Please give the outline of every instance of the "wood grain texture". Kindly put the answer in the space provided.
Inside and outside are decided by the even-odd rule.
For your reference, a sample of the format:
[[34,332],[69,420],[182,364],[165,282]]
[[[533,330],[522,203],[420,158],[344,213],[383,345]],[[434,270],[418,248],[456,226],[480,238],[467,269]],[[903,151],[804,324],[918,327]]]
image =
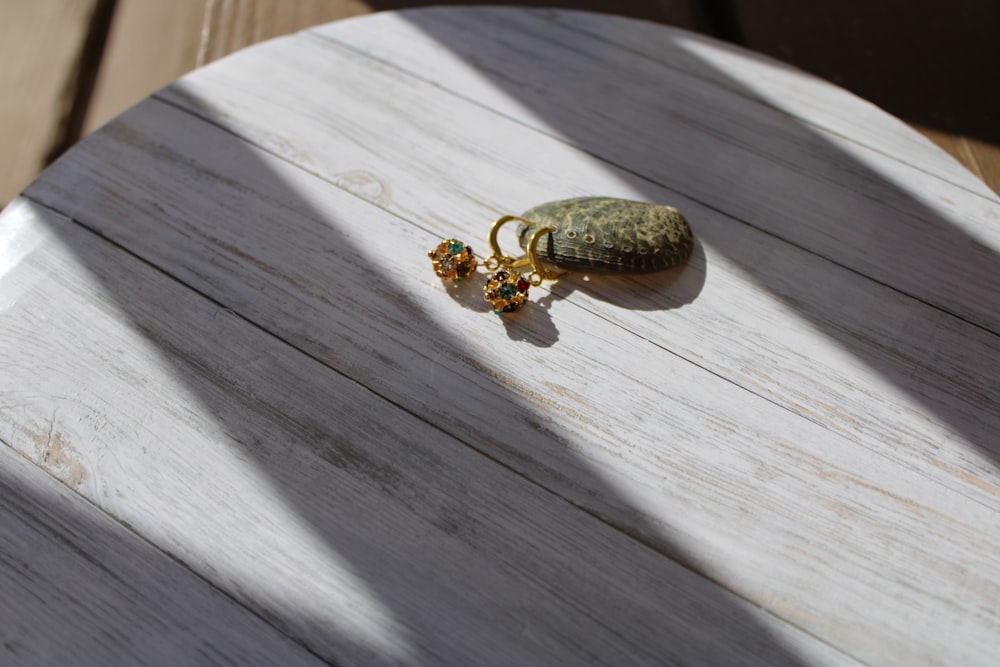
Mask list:
[[[869,148],[866,132],[847,135],[799,122],[777,108],[786,86],[767,91],[765,81],[748,76],[752,86],[743,86],[738,60],[712,77],[677,70],[693,59],[712,69],[712,62],[687,48],[690,35],[639,22],[608,19],[584,32],[557,19],[537,21],[500,10],[491,17],[476,13],[413,14],[411,20],[389,17],[336,33],[336,40],[397,64],[413,76],[425,76],[427,62],[420,63],[420,52],[442,56],[437,67],[452,65],[446,76],[456,94],[564,139],[590,153],[866,275],[987,328],[1000,332],[1000,286],[980,276],[1000,274],[1000,236],[995,227],[997,196],[964,170],[954,175],[963,183],[952,187],[927,173],[925,164],[949,163],[931,143],[883,113],[881,118],[924,145],[915,158],[896,151],[890,159],[874,140]],[[658,40],[657,52],[636,60],[632,35],[648,31],[676,37]],[[472,37],[485,20],[501,24],[507,17],[509,30],[495,33],[520,35],[517,49],[502,39]],[[881,113],[869,104],[842,93],[840,116]],[[629,63],[628,79],[613,74],[626,59]],[[835,202],[839,214],[834,225],[826,207]],[[579,58],[578,43],[588,42],[588,58]],[[400,54],[398,45],[412,43],[424,45]],[[490,68],[493,62],[504,62],[502,73]],[[967,188],[980,196],[964,197]]]
[[[725,256],[710,251],[677,290],[643,305],[634,283],[621,284],[615,305],[596,299],[555,298],[508,325],[455,306],[454,299],[476,311],[476,286],[450,293],[435,285],[423,253],[448,228],[474,234],[488,211],[452,194],[454,221],[420,209],[422,182],[447,182],[440,169],[458,158],[445,153],[429,167],[414,137],[428,132],[412,112],[413,135],[392,132],[390,140],[409,145],[410,159],[358,139],[381,178],[351,172],[341,178],[350,195],[179,111],[151,104],[90,140],[93,151],[63,162],[53,181],[37,184],[30,196],[61,204],[69,214],[388,399],[663,551],[853,654],[911,657],[960,651],[965,662],[987,649],[993,620],[986,620],[978,640],[970,632],[959,650],[949,648],[955,625],[938,635],[948,614],[926,610],[935,598],[974,601],[990,591],[995,546],[981,542],[996,520],[994,469],[962,446],[938,453],[933,426],[893,388],[790,318],[788,310],[753,291]],[[831,403],[829,422],[842,432],[850,423],[860,434],[882,419],[900,420],[910,435],[838,435],[679,358],[675,350],[695,348],[712,330],[741,332],[713,346],[713,364],[723,372],[771,373],[777,386],[815,372],[802,364],[813,354],[826,354],[834,368],[822,381],[866,386],[856,407]],[[571,175],[577,186],[614,187],[619,175],[582,166],[580,154],[538,134],[521,138],[545,164],[575,165]],[[499,176],[479,172],[496,153],[516,155],[518,136],[491,120],[495,144],[479,144],[478,160],[465,159],[467,184]],[[431,96],[412,101],[369,71],[357,73],[371,88],[351,87],[359,101],[367,90],[391,90],[398,104],[441,118]],[[301,164],[337,166],[286,134],[283,145]],[[719,323],[717,309],[758,313],[751,331]],[[774,238],[749,230],[738,239],[745,248],[757,237],[768,245],[756,252],[775,258],[785,251]],[[129,174],[104,171],[109,190],[87,176],[96,172],[90,159],[130,165]],[[529,173],[503,182],[529,197],[545,186]],[[814,410],[835,399],[820,387],[818,396],[803,388],[797,400]],[[86,205],[77,207],[51,187],[56,184],[92,193]],[[726,358],[726,340],[749,346],[745,361]],[[448,136],[459,142],[461,114],[452,100]],[[127,201],[113,195],[126,177],[138,194]],[[873,308],[893,303],[895,292],[869,295]],[[678,310],[661,310],[685,293],[698,298]],[[411,228],[386,208],[405,210],[421,225]],[[875,411],[863,397],[893,396]],[[686,331],[676,314],[690,309],[694,321]],[[774,335],[788,327],[792,340],[781,346]],[[352,71],[323,51],[331,69]],[[714,213],[695,209],[703,229]],[[359,159],[340,142],[342,160]],[[648,307],[648,325],[634,324]],[[550,346],[534,353],[526,341]],[[381,127],[370,111],[367,128]],[[656,282],[640,287],[650,298]],[[734,223],[714,214],[731,232]],[[262,57],[280,63],[274,50]],[[869,633],[876,617],[882,631]]]
[[[320,665],[324,663],[138,536],[118,524],[0,442],[0,589],[0,661],[7,665],[126,664],[138,665],[217,664],[273,664]],[[39,443],[50,459],[71,457],[72,445],[56,430]]]
[[0,71],[0,87],[5,91],[0,106],[0,186],[0,203],[7,203],[40,172],[47,163],[50,153],[62,139],[64,127],[75,96],[79,62],[91,27],[91,17],[101,3],[97,0],[41,0],[37,2],[5,2],[0,10],[4,19],[0,24],[0,56],[4,64]]
[[[84,134],[91,132],[136,102],[191,70],[258,42],[321,24],[382,9],[417,5],[421,2],[366,2],[362,0],[184,0],[180,2],[152,3],[142,0],[118,0],[111,34],[84,126]],[[594,0],[580,4],[595,10],[647,16],[676,25],[692,28],[696,27],[695,10],[687,0],[673,0],[658,3],[655,9],[641,2],[619,3]]]
[[[926,223],[973,229],[987,251],[997,235],[997,203],[973,178],[918,137],[895,154],[880,128],[906,129],[886,118],[870,137],[823,128],[727,85],[707,42],[653,67],[624,89],[613,63],[633,71],[635,52],[621,53],[628,23],[606,18],[608,43],[582,54],[588,76],[552,89],[550,67],[572,74],[569,46],[601,31],[587,15],[448,11],[363,19],[266,45],[195,73],[95,135],[55,166],[4,220],[43,221],[55,235],[5,280],[4,326],[19,359],[3,390],[20,407],[3,413],[11,445],[326,657],[462,661],[537,628],[516,657],[593,654],[594,660],[731,662],[735,650],[776,665],[847,661],[824,645],[871,664],[991,664],[995,659],[998,547],[995,332],[937,308],[899,265],[864,272],[865,253]],[[548,200],[587,193],[666,201],[684,210],[701,242],[689,268],[654,278],[599,281],[571,276],[532,296],[537,303],[516,319],[488,317],[475,284],[447,288],[433,279],[424,252],[446,236],[482,239],[491,218]],[[31,436],[52,422],[53,402],[79,458],[46,460]],[[791,244],[760,220],[793,185],[804,190],[782,203],[810,212],[810,231],[795,229],[787,213],[775,224],[798,239]],[[729,174],[720,196],[684,172],[707,167]],[[86,399],[65,390],[96,371],[103,389]],[[369,22],[408,59],[363,42]],[[952,202],[947,215],[911,192],[917,184]],[[478,30],[482,61],[461,53],[462,39]],[[749,601],[750,607],[676,566],[677,561]],[[538,85],[528,85],[520,54],[533,55]],[[988,317],[972,296],[957,295],[955,306]],[[870,227],[844,229],[844,211],[859,212]],[[148,264],[127,259],[97,238],[110,240]],[[943,263],[961,257],[964,249],[946,243]],[[914,170],[909,145],[928,159]],[[60,216],[98,233],[91,239]]]
[[[223,90],[232,78],[201,73],[168,93],[171,99],[199,110],[331,180],[446,237],[456,234],[457,220],[464,220],[466,238],[474,238],[492,217],[548,199],[600,192],[673,203],[693,219],[710,259],[705,264],[722,271],[726,287],[718,293],[729,305],[704,314],[699,293],[711,285],[692,277],[673,305],[700,298],[676,315],[688,324],[676,340],[657,331],[662,325],[652,316],[641,328],[642,333],[734,381],[852,438],[860,435],[882,452],[894,447],[901,431],[925,445],[920,450],[902,446],[906,457],[922,452],[937,461],[933,442],[958,435],[987,451],[984,457],[958,450],[946,451],[944,465],[973,470],[989,483],[982,500],[995,504],[999,480],[991,459],[1000,455],[992,438],[993,420],[989,407],[998,395],[993,366],[987,363],[995,336],[817,258],[722,217],[666,188],[652,187],[613,169],[580,170],[560,179],[560,165],[579,160],[579,153],[522,132],[518,124],[490,118],[490,137],[480,131],[486,122],[476,106],[439,96],[435,87],[395,76],[391,70],[365,70],[365,59],[340,51],[344,64],[337,73],[319,72],[305,86],[321,87],[321,80],[368,100],[372,109],[389,105],[407,109],[407,126],[394,125],[391,107],[376,123],[367,123],[374,112],[366,107],[337,109],[337,123],[355,137],[350,145],[311,143],[309,137],[325,132],[330,120],[307,111],[290,113],[293,92],[272,91],[270,107],[239,92],[246,84],[232,84],[235,97],[213,96],[210,109],[198,104],[209,92]],[[578,293],[606,317],[621,318],[612,304],[633,285],[657,286],[655,277],[645,282],[567,281],[559,294]],[[334,53],[317,44],[314,51],[296,46],[287,70],[305,69],[304,61],[333,60]],[[443,217],[427,191],[427,183],[453,183],[448,217]],[[774,321],[791,308],[805,318],[788,324],[789,340],[774,352]],[[790,366],[804,368],[789,387],[772,370]],[[520,176],[511,169],[520,153],[530,154],[538,169],[520,165]],[[434,134],[436,118],[450,116],[447,140]],[[420,166],[408,155],[441,155],[439,164]],[[255,63],[283,60],[278,46]],[[622,325],[633,331],[645,317],[641,311]],[[938,426],[926,432],[924,411],[934,414]],[[258,115],[255,121],[239,111],[253,104]],[[289,127],[280,138],[269,131],[279,123]],[[747,275],[768,291],[742,284]],[[477,155],[475,171],[467,168],[468,154]],[[394,101],[380,99],[382,90],[393,90]],[[963,385],[961,401],[955,398],[954,383]],[[128,161],[138,158],[130,151],[115,160]],[[899,322],[920,323],[912,329],[900,329]],[[831,339],[848,350],[848,355],[830,345]],[[886,405],[891,418],[872,405]],[[381,163],[371,163],[373,148]],[[502,193],[490,184],[505,183]],[[292,113],[296,122],[280,121]],[[706,318],[719,324],[705,328]],[[646,306],[655,310],[656,296]],[[379,129],[396,127],[389,135]]]
[[[704,664],[853,665],[857,662],[659,554],[455,439],[426,415],[410,413],[56,213],[23,201],[3,214],[4,229],[17,231],[17,247],[27,250],[0,285],[17,302],[5,304],[0,340],[18,340],[17,357],[4,356],[2,432],[12,445],[200,575],[335,664],[660,664],[695,660]],[[396,219],[340,192],[338,213],[357,212],[375,229]],[[67,475],[49,455],[57,440],[75,472]],[[38,303],[58,304],[58,311],[36,308]],[[58,361],[50,357],[55,348],[66,352]]]

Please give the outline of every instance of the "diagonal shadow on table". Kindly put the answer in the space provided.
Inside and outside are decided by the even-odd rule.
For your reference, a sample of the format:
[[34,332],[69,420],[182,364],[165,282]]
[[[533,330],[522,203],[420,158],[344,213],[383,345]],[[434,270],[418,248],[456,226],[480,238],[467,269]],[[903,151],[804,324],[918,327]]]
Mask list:
[[[781,105],[701,57],[695,45],[711,39],[630,19],[591,25],[536,11],[543,21],[521,21],[512,13],[482,11],[479,31],[473,16],[434,10],[402,11],[406,21],[459,58],[499,92],[483,102],[474,90],[452,89],[452,94],[487,106],[506,97],[515,104],[492,109],[560,139],[613,166],[640,176],[628,184],[655,202],[667,188],[732,217],[736,227],[693,225],[700,239],[860,361],[878,373],[994,465],[1000,465],[1000,420],[990,407],[1000,403],[1000,356],[995,355],[1000,313],[1000,254],[958,224],[959,213],[950,218],[895,184],[899,174],[884,174],[822,132],[782,110]],[[762,257],[748,255],[741,224],[788,242],[780,254]],[[698,119],[697,94],[691,92],[692,71],[705,89],[721,90],[736,109],[700,108],[712,121]],[[619,76],[620,61],[631,57],[638,75],[632,81]],[[508,32],[486,28],[506,23],[510,34],[523,30],[523,39],[491,38]],[[637,40],[634,28],[643,25],[657,37]],[[413,65],[396,64],[415,77],[424,76]],[[913,441],[911,446],[934,449],[937,443]],[[562,66],[572,59],[583,64],[570,72]],[[907,302],[916,307],[886,308],[886,304]],[[955,256],[952,263],[937,261],[945,254]],[[630,119],[628,123],[608,122],[617,117]],[[996,197],[979,194],[984,203]],[[907,321],[892,319],[903,312]],[[782,274],[786,266],[797,275]],[[667,103],[688,96],[692,100]]]
[[[462,361],[441,371],[459,375],[468,348],[461,335],[444,329],[413,304],[397,304],[398,284],[374,273],[365,290],[338,302],[283,288],[304,274],[317,284],[335,285],[347,273],[357,271],[365,250],[341,232],[349,227],[283,181],[261,154],[235,138],[223,142],[241,171],[241,181],[170,153],[170,147],[128,133],[128,115],[103,130],[94,141],[121,141],[153,159],[176,165],[211,183],[215,199],[185,198],[165,178],[118,205],[120,215],[132,215],[132,228],[89,218],[85,205],[75,220],[200,293],[201,297],[155,271],[120,271],[118,265],[135,261],[122,252],[114,263],[94,235],[53,221],[53,227],[133,325],[151,343],[225,438],[218,439],[258,469],[320,543],[345,561],[385,614],[398,643],[382,651],[324,617],[321,600],[300,613],[286,602],[258,596],[252,583],[189,554],[176,553],[186,564],[329,661],[415,665],[443,663],[520,664],[547,659],[594,663],[805,665],[809,663],[734,596],[702,576],[698,556],[644,516],[588,462],[578,458],[564,435],[540,429],[531,403],[499,383],[441,382],[435,399],[443,411],[436,421],[399,400],[410,389],[423,388],[413,369],[433,369],[443,353]],[[947,393],[912,383],[903,368],[839,328],[836,315],[850,311],[851,303],[826,303],[826,316],[783,284],[773,290],[835,340],[913,396],[965,438],[996,458],[979,421],[944,402]],[[215,238],[272,239],[276,220],[283,221],[283,234],[306,233],[326,252],[260,263],[261,257],[281,257],[266,249],[246,263],[245,248],[216,246],[218,262],[262,266],[274,278],[270,287],[245,274],[217,283],[186,262],[184,244],[211,244]],[[517,449],[467,436],[466,424],[444,434],[431,423],[475,413],[483,403],[511,405],[511,430],[534,434]],[[570,111],[534,98],[522,100],[564,137],[596,156],[609,149],[600,136],[575,132]],[[960,230],[897,191],[906,212],[934,220],[949,242],[970,243]],[[410,20],[461,54],[461,40],[431,16],[415,13]],[[364,314],[379,309],[399,314],[382,335],[365,327]],[[247,525],[245,544],[267,563],[268,536]],[[741,264],[740,252],[722,236],[702,237],[705,243]],[[69,153],[53,170],[87,167],[83,145]],[[194,498],[166,498],[163,508],[179,502],[210,515],[213,507]],[[572,488],[590,504],[568,502],[545,488]],[[1000,275],[995,254],[980,255],[982,275]],[[141,518],[119,508],[112,512],[145,533]],[[176,229],[176,247],[164,246],[158,226]],[[237,313],[237,317],[206,323],[205,311]],[[110,185],[106,192],[88,190],[90,198],[123,199]],[[618,516],[631,511],[628,523],[609,519],[601,509],[611,507]],[[796,130],[816,147],[823,139],[803,126]],[[218,554],[239,558],[219,538]],[[880,182],[881,177],[858,163],[853,168]],[[402,350],[413,357],[411,365],[400,364]],[[592,80],[563,82],[586,89]],[[930,369],[948,376],[948,366]]]
[[[140,390],[139,413],[178,409],[196,422],[177,422],[177,434],[154,434],[134,423],[140,435],[126,439],[114,452],[119,467],[144,460],[146,448],[185,458],[232,450],[232,470],[248,460],[266,479],[254,494],[227,486],[228,474],[209,468],[155,478],[159,493],[138,504],[129,483],[148,487],[152,470],[130,468],[133,480],[99,474],[105,488],[93,500],[166,550],[326,660],[368,664],[511,664],[595,662],[806,665],[739,597],[692,571],[685,548],[636,516],[624,533],[470,446],[491,447],[516,463],[524,447],[549,464],[534,472],[584,491],[599,506],[628,508],[629,502],[573,453],[563,435],[540,429],[532,404],[500,384],[438,380],[432,402],[447,414],[437,418],[392,402],[419,388],[433,370],[445,375],[473,362],[460,335],[443,329],[414,303],[401,303],[395,278],[375,272],[335,303],[312,290],[341,284],[364,267],[365,249],[341,232],[351,227],[293,187],[259,152],[233,135],[211,127],[212,149],[197,159],[133,128],[156,103],[125,116],[64,157],[26,196],[44,204],[63,175],[111,175],[89,168],[89,154],[118,155],[116,162],[149,179],[127,197],[111,182],[89,186],[71,225],[40,205],[36,211],[100,286],[111,316],[124,315],[131,330],[156,347],[172,381],[181,383],[195,405],[171,406]],[[478,433],[461,413],[475,414],[485,405],[509,405],[509,432],[533,434],[513,449],[502,441],[508,434]],[[108,410],[84,397],[64,401],[50,432],[72,413],[86,421]],[[271,518],[259,498],[276,491],[295,516]],[[396,226],[395,217],[359,202],[365,224]],[[303,237],[318,251],[285,256],[280,239]],[[251,270],[217,280],[202,273],[235,261]],[[383,332],[366,330],[365,312],[381,309]],[[469,437],[457,438],[431,425],[449,418]],[[308,527],[298,554],[285,524]],[[208,247],[215,261],[191,261]],[[161,110],[203,125],[182,111]],[[385,312],[395,312],[399,322],[384,322]],[[173,517],[199,516],[188,526]],[[325,551],[344,567],[323,562]],[[172,127],[154,116],[151,127]],[[436,359],[458,359],[449,369]],[[247,262],[250,247],[262,254]]]
[[[77,478],[100,477],[102,485],[93,501],[323,659],[339,664],[536,664],[571,663],[805,665],[787,637],[790,633],[822,654],[840,655],[791,627],[775,637],[773,619],[694,571],[696,558],[636,513],[624,533],[594,514],[593,506],[628,508],[629,502],[584,461],[577,460],[564,436],[540,429],[530,401],[498,384],[439,380],[433,401],[446,415],[421,414],[379,393],[416,391],[428,373],[412,374],[416,367],[455,373],[435,359],[468,355],[463,339],[441,328],[414,304],[403,305],[400,333],[349,330],[365,304],[376,309],[399,302],[399,287],[392,277],[373,273],[362,288],[337,303],[312,299],[307,285],[292,297],[280,287],[305,274],[318,283],[339,285],[365,251],[338,231],[349,227],[289,186],[260,153],[228,133],[219,133],[207,166],[129,130],[139,110],[104,128],[90,143],[119,141],[161,166],[174,165],[209,185],[214,197],[176,198],[163,171],[120,210],[138,228],[113,230],[81,210],[74,225],[41,205],[31,205],[100,287],[109,317],[125,316],[129,331],[156,348],[168,375],[111,360],[108,373],[146,375],[146,383],[179,382],[191,402],[171,403],[158,391],[118,402],[123,414],[110,415],[102,397],[63,397],[53,421],[28,437],[60,436],[65,451],[86,451],[89,443],[73,441],[61,420],[115,420],[114,428],[140,434],[119,442],[113,454],[125,477],[83,467]],[[271,236],[280,214],[283,234],[304,234],[323,250],[266,267],[279,275],[269,289],[258,290],[253,275],[233,275],[231,283],[202,281],[182,256],[209,235],[216,240],[220,261],[240,253],[224,241],[234,236],[256,243]],[[507,405],[509,433],[533,433],[516,448],[460,419],[485,405]],[[583,510],[515,469],[525,447],[552,464],[530,465],[534,476],[580,489],[594,501]],[[133,410],[156,422],[161,411],[187,413],[171,433],[152,433],[125,416]],[[254,326],[256,320],[285,320],[288,307],[298,312],[305,329]],[[182,247],[163,247],[157,224],[191,235]],[[232,472],[248,463],[265,481],[241,489]],[[156,470],[142,468],[148,448],[158,450]],[[69,167],[84,151],[69,152],[52,172]],[[439,430],[451,418],[465,439]],[[226,471],[201,465],[220,455]],[[400,345],[417,366],[401,367]],[[235,207],[228,216],[218,213],[221,200]],[[93,350],[73,350],[82,365]],[[98,199],[118,197],[113,192],[90,193]],[[128,168],[144,172],[141,158]],[[377,357],[396,360],[381,368]],[[155,495],[137,490],[155,485]]]
[[3,445],[0,449],[0,563],[0,585],[5,593],[0,599],[0,654],[5,665],[147,665],[214,664],[220,660],[247,664],[263,660],[276,664],[317,665],[315,657],[283,636],[247,610],[233,605],[229,598],[156,547],[135,535]]

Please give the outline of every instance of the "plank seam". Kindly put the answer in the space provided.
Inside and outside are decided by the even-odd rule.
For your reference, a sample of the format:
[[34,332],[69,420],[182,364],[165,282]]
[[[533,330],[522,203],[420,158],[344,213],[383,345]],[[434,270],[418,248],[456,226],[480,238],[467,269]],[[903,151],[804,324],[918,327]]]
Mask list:
[[[896,163],[938,179],[990,203],[1000,204],[1000,198],[988,188],[989,195],[969,189],[966,185],[927,170],[920,165],[902,160],[897,156],[848,136],[751,94],[739,88],[714,80],[696,76],[671,64],[657,59],[642,51],[609,39],[598,33],[594,33],[575,25],[567,24],[548,18],[548,13],[539,13],[541,17],[551,24],[594,40],[670,70],[683,77],[703,82],[709,86],[731,93],[751,103],[777,112],[821,133],[833,136],[889,159]],[[783,61],[778,60],[737,43],[732,43],[713,35],[704,35],[673,26],[662,25],[663,30],[679,32],[688,32],[701,38],[713,38],[726,49],[740,48],[762,58],[770,60],[784,67],[792,68],[806,76],[831,85],[835,84]],[[302,31],[311,37],[339,45],[367,56],[384,64],[392,64],[332,37],[317,28]],[[838,87],[845,92],[884,113],[891,115],[867,100]],[[393,66],[419,79],[437,85],[412,71]],[[649,23],[643,20],[629,17],[615,17],[621,19]]]
[[[196,111],[180,105],[168,99],[164,99],[154,96],[158,102],[165,104],[212,126],[299,170],[356,198],[368,205],[373,206],[404,223],[432,235],[433,231],[385,207],[343,187],[320,174],[297,163],[248,137],[244,136],[206,116]],[[878,456],[891,460],[883,453],[832,429],[828,425],[801,413],[738,382],[706,367],[699,363],[667,348],[634,331],[630,330],[579,303],[571,302],[573,306],[614,325],[633,336],[669,353],[695,367],[729,383],[755,397],[761,399],[778,407],[797,417],[815,424],[839,438],[843,438],[860,446]],[[1000,334],[956,314],[936,306],[936,305],[862,273],[771,232],[739,219],[709,204],[702,203],[702,205],[718,214],[796,248],[832,265],[871,281],[902,296],[913,300],[927,307],[944,313],[960,321],[1000,338]],[[663,185],[629,169],[608,163],[615,167],[664,189],[682,194],[669,186]],[[968,500],[986,506],[982,501],[962,491],[956,491]],[[551,288],[541,287],[545,291],[558,294],[558,284]],[[926,480],[938,484],[933,478],[920,471],[919,472]],[[450,434],[461,442],[466,442],[456,435]],[[607,162],[598,156],[593,156],[597,159]],[[580,149],[571,145],[576,151]]]
[[[332,667],[340,667],[338,663],[324,657],[261,613],[236,598],[225,589],[219,586],[172,553],[164,549],[146,537],[127,521],[113,515],[74,488],[67,484],[46,468],[31,459],[4,437],[0,436],[0,444],[53,480],[91,509],[133,537],[174,563],[234,605],[257,619],[319,661]],[[84,224],[44,204],[25,197],[34,203],[65,218],[105,240],[159,272],[163,272],[88,227]],[[59,540],[75,553],[88,562],[117,579],[117,574],[109,570],[100,562],[94,560],[72,543],[62,540],[60,535],[54,535],[55,539]],[[122,581],[123,585],[129,586],[128,582]]]
[[[528,130],[556,141],[592,158],[649,183],[692,200],[714,212],[843,269],[948,315],[1000,338],[1000,333],[942,306],[878,279],[789,239],[740,218],[731,213],[623,165],[580,147],[557,135],[527,124],[514,117],[498,111],[458,92],[444,87],[433,81],[339,41],[319,33],[306,31],[309,36],[356,53],[438,89],[445,93],[469,103],[516,124]],[[179,106],[168,100],[154,96],[159,101],[167,103],[210,123],[273,155],[269,149],[256,143],[251,139],[215,123],[211,119]],[[335,186],[340,187],[323,176],[292,162],[279,155],[275,156]]]
[[[672,562],[744,603],[762,611],[820,643],[862,664],[868,664],[788,618],[735,590],[722,581],[701,570],[696,564],[678,554],[671,554],[643,536],[639,532],[631,530],[560,494],[464,439],[458,434],[451,433],[439,424],[429,421],[418,411],[412,410],[327,363],[321,359],[231,308],[224,303],[173,275],[82,221],[32,197],[21,195],[27,200],[66,219],[169,280],[222,309],[226,309],[249,326],[343,378],[357,387],[434,429],[556,500],[562,502],[655,554]],[[283,634],[321,660],[328,662],[295,637],[274,626]],[[124,526],[147,542],[130,524],[105,513],[111,519]],[[200,578],[204,578],[170,553],[163,552]],[[248,607],[249,611],[271,625],[270,620]],[[222,589],[217,589],[240,606],[245,606]],[[700,368],[697,364],[667,349],[666,351]],[[727,380],[755,397],[757,394],[731,381]],[[628,332],[649,343],[646,339],[633,332]],[[0,438],[3,444],[17,451],[8,443]],[[406,222],[402,217],[390,212],[394,216]],[[576,303],[572,305],[578,308],[584,308]],[[205,581],[216,588],[209,580]]]
[[[702,202],[686,194],[627,168],[610,162],[570,144],[566,144],[575,149],[656,186],[692,199],[711,211],[804,252],[843,270],[854,274],[932,309],[939,311],[996,337],[1000,337],[999,333],[959,315],[852,268],[772,232],[745,221],[713,205]],[[153,95],[155,100],[202,121],[293,167],[318,179],[365,203],[378,209],[404,223],[431,235],[436,233],[420,224],[331,180],[320,173],[293,161],[265,145],[243,135],[205,115],[168,99]],[[794,414],[824,427],[830,428],[820,422],[809,418],[758,393],[687,358],[659,345],[635,332],[615,324],[623,330],[670,353],[702,370],[711,373],[756,396],[774,404]],[[574,306],[607,321],[603,316],[574,302]],[[555,292],[559,287],[549,288],[542,286],[543,291]],[[550,135],[528,128],[545,136]]]
[[[292,167],[310,175],[365,203],[378,209],[402,222],[431,235],[436,233],[416,222],[409,220],[398,213],[345,188],[322,175],[299,164],[272,149],[217,122],[210,117],[203,115],[199,112],[180,105],[168,99],[164,99],[154,96],[157,102],[165,104],[212,126],[281,161]],[[594,311],[578,303],[570,302],[573,306],[612,324],[633,336],[657,348],[665,351],[699,369],[727,382],[751,395],[774,405],[797,417],[820,426],[825,430],[839,438],[852,442],[881,457],[890,460],[885,454],[873,449],[864,443],[850,438],[848,435],[834,431],[827,425],[795,410],[791,406],[785,405],[754,390],[741,384],[736,380],[727,377],[702,365],[697,362],[667,348],[634,331],[630,330]],[[1000,334],[947,310],[940,308],[934,304],[860,272],[771,232],[744,221],[712,205],[699,202],[708,209],[736,222],[747,226],[780,242],[785,243],[834,266],[859,276],[894,292],[902,296],[913,300],[927,307],[941,312],[969,325],[977,328],[999,338]],[[674,189],[656,182],[638,173],[606,161],[598,156],[594,157],[646,181],[670,191],[687,196]],[[986,506],[983,501],[969,495],[964,491],[953,490],[963,497],[978,504]],[[466,444],[476,451],[484,454],[493,460],[490,456],[464,441],[461,437],[439,428],[443,432]],[[318,361],[314,356],[274,334],[270,334],[275,336],[280,340]],[[941,484],[922,471],[918,471],[921,476],[933,483]],[[540,287],[550,293],[557,293],[558,283],[554,288]],[[383,398],[378,392],[364,385],[360,385]],[[407,410],[389,399],[385,399],[402,409]],[[254,323],[258,327],[265,331],[270,331]],[[569,144],[575,150],[583,150]],[[419,418],[420,414],[410,413]],[[128,249],[122,247],[125,251],[131,253]],[[535,129],[527,127],[530,131]],[[110,243],[116,243],[109,239]]]

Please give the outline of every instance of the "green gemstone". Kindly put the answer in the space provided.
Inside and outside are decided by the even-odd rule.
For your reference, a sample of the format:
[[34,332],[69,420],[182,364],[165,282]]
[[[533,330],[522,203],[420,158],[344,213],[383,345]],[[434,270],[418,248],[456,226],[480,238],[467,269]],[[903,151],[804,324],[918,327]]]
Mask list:
[[500,294],[503,298],[508,300],[512,298],[518,293],[516,285],[508,283],[504,283],[506,284],[501,285],[499,289]]
[[465,249],[465,245],[459,241],[451,241],[448,245],[447,249],[450,254],[455,255],[462,253]]

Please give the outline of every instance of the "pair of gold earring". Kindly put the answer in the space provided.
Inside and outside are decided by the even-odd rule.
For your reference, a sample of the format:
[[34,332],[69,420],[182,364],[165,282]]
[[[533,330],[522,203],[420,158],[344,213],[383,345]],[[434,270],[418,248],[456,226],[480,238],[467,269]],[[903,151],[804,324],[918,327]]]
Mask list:
[[[532,225],[530,221],[517,216],[506,215],[497,219],[491,227],[488,240],[492,254],[482,264],[490,273],[483,289],[484,299],[493,306],[496,312],[509,313],[520,309],[527,300],[529,287],[540,285],[543,280],[554,278],[554,274],[546,271],[538,258],[537,245],[543,235],[556,231],[555,227],[539,227],[533,231],[525,247],[526,256],[514,258],[502,252],[499,246],[498,235],[501,228],[508,222],[516,221]],[[444,280],[456,280],[465,278],[475,273],[478,267],[478,262],[470,246],[457,239],[447,239],[428,252],[435,274]]]

